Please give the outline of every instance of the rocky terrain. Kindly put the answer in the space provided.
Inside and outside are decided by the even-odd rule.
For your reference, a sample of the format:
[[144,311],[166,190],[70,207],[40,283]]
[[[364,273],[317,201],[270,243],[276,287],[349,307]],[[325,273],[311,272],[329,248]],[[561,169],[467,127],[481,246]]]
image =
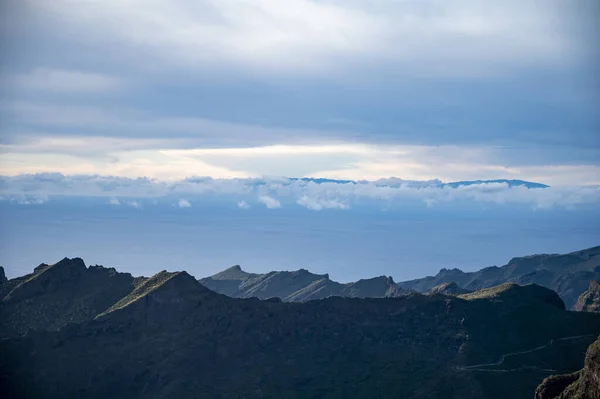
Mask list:
[[293,271],[275,271],[263,274],[255,274],[246,272],[236,265],[210,277],[199,280],[203,285],[216,292],[236,298],[247,298],[256,297],[260,299],[279,298],[284,301],[295,302],[300,302],[336,296],[362,298],[370,297],[374,298],[393,297],[406,294],[390,277],[382,276],[350,283],[343,284],[330,280],[328,274],[320,275],[311,273],[304,269]]
[[535,395],[535,399],[600,399],[600,336],[588,349],[586,355],[583,369],[577,372],[565,375],[552,376],[545,379],[537,389]]
[[464,272],[458,269],[442,269],[437,275],[398,283],[402,289],[424,293],[441,284],[454,282],[461,288],[472,291],[495,286],[508,282],[513,282],[521,285],[533,283],[549,288],[558,293],[564,301],[568,309],[573,308],[578,298],[588,287],[591,280],[600,280],[600,246],[562,255],[558,254],[545,254],[514,258],[506,265],[500,267],[494,266],[485,268],[475,272]]
[[596,281],[591,281],[588,289],[581,294],[577,301],[576,305],[574,306],[574,310],[579,311],[596,312],[600,313],[600,283]]
[[600,334],[600,314],[585,312],[567,312],[563,302],[554,292],[539,286],[509,284],[457,296],[409,294],[397,297],[364,299],[335,297],[300,303],[289,303],[278,300],[238,299],[215,293],[185,272],[162,272],[150,278],[137,278],[102,267],[86,267],[80,259],[65,259],[54,265],[40,265],[32,274],[0,284],[4,297],[0,303],[0,330],[5,338],[0,340],[0,383],[5,398],[201,398],[205,397],[234,398],[348,398],[531,398],[539,382],[549,375],[574,372],[581,367],[586,347]]

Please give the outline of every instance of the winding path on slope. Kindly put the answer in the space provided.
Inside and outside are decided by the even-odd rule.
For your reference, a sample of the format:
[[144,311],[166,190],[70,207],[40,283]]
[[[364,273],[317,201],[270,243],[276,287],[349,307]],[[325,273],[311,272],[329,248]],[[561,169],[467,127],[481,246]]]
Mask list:
[[[593,334],[589,334],[585,335],[582,335],[551,339],[547,344],[523,351],[512,352],[501,355],[500,359],[495,362],[479,364],[467,366],[456,366],[455,369],[459,371],[479,371],[502,372],[516,371],[526,369],[536,369],[539,367],[531,366],[524,366],[514,369],[488,369],[490,367],[502,365],[508,357],[526,354],[544,349],[554,344],[555,342],[573,340],[586,337],[591,337],[596,336]],[[553,372],[557,370],[547,369],[541,369],[545,371]]]

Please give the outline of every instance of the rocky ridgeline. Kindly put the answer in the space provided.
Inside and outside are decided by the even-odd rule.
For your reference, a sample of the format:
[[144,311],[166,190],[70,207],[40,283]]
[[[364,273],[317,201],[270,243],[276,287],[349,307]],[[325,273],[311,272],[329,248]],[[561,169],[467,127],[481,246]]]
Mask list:
[[499,267],[495,266],[487,267],[475,272],[464,272],[458,269],[441,269],[437,275],[398,283],[399,286],[405,290],[425,293],[442,284],[454,282],[458,287],[471,291],[492,287],[508,282],[516,283],[520,285],[531,284],[537,284],[548,288],[558,293],[564,301],[568,309],[572,309],[575,305],[579,296],[587,289],[591,280],[600,280],[600,246],[565,254],[543,254],[514,258],[506,265]]
[[[283,302],[279,300],[237,299],[215,293],[185,272],[161,272],[149,278],[135,278],[105,267],[86,267],[80,259],[64,259],[54,265],[40,265],[32,274],[0,284],[6,294],[0,303],[0,329],[5,339],[0,339],[0,383],[7,398],[83,397],[90,398],[239,397],[252,398],[276,397],[385,398],[531,398],[539,382],[549,375],[548,369],[574,371],[581,367],[584,350],[600,332],[600,314],[564,311],[564,302],[552,291],[536,285],[509,284],[457,296],[409,294],[384,298],[345,298],[337,296],[300,303]],[[306,271],[270,277],[278,282],[298,279],[302,284],[287,283],[290,294],[310,280],[322,285],[327,276],[315,279]],[[380,293],[394,281],[378,278],[346,286],[362,293]],[[222,276],[227,281],[244,272],[235,267]],[[266,292],[267,285],[252,284],[256,292]],[[563,336],[580,338],[548,344]]]
[[343,284],[330,280],[328,274],[314,274],[304,269],[293,271],[275,271],[263,274],[247,273],[237,265],[211,276],[200,280],[203,285],[216,292],[236,298],[247,298],[256,297],[260,299],[278,298],[288,302],[301,302],[335,296],[359,298],[373,298],[396,297],[408,293],[396,284],[391,277],[382,276],[350,283]]

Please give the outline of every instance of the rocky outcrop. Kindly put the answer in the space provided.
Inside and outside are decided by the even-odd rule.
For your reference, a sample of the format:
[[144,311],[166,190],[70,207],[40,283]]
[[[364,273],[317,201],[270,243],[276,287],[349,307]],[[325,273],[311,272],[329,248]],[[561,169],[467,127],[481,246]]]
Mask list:
[[4,267],[0,266],[0,285],[6,283],[8,280],[5,275]]
[[443,283],[455,282],[459,287],[472,291],[497,286],[508,282],[512,282],[520,285],[531,284],[537,284],[551,289],[559,294],[569,309],[573,308],[580,294],[587,289],[590,280],[600,280],[600,246],[591,248],[567,254],[543,254],[514,258],[507,264],[500,267],[494,266],[485,268],[475,272],[464,272],[458,269],[441,269],[437,275],[398,283],[403,289],[425,293]]
[[535,399],[600,399],[600,337],[587,350],[583,369],[578,372],[566,375],[553,376],[546,378],[536,390]]
[[600,313],[600,283],[596,281],[591,281],[588,290],[581,294],[573,310],[579,311],[594,312]]

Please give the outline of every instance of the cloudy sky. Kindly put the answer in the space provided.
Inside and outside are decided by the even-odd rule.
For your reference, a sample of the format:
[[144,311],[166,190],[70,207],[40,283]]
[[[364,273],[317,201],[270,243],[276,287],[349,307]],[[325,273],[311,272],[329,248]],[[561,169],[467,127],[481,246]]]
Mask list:
[[415,180],[440,179],[444,181],[473,179],[512,178],[538,181],[556,186],[600,184],[599,48],[594,40],[600,8],[596,0],[560,1],[507,0],[499,2],[464,0],[195,0],[25,0],[1,2],[2,55],[0,106],[0,175],[10,176],[26,173],[98,174],[133,178],[142,176],[171,181],[191,176],[210,176],[216,178],[270,176],[308,176],[372,180],[393,176]]

